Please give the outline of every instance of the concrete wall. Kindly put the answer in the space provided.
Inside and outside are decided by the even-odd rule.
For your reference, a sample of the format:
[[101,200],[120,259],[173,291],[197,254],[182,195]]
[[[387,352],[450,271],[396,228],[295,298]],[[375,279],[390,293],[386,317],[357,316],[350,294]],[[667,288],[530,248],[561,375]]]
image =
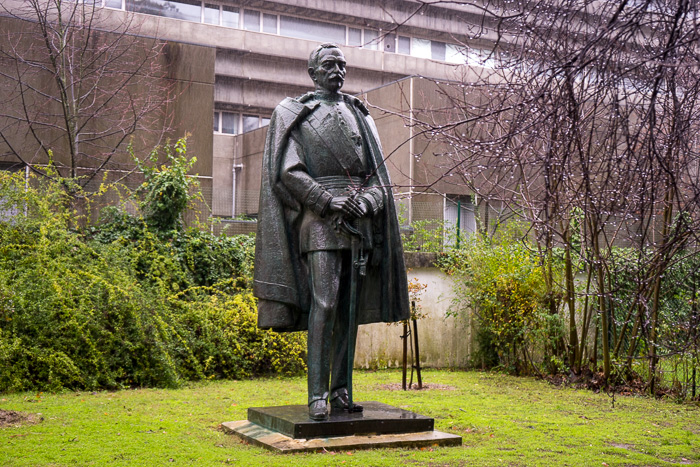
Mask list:
[[212,176],[213,130],[214,80],[215,48],[182,43],[167,42],[161,56],[166,64],[167,69],[175,83],[174,98],[168,117],[171,122],[171,130],[168,135],[172,140],[188,134],[188,155],[198,159],[190,173],[206,176]]
[[[199,159],[192,172],[213,177],[211,205],[215,214],[228,217],[233,213],[255,212],[255,192],[259,186],[258,149],[245,149],[261,141],[264,136],[247,136],[239,143],[224,135],[212,137],[212,115],[215,107],[223,110],[254,113],[266,117],[284,97],[299,95],[313,88],[306,72],[308,54],[319,42],[149,15],[99,8],[96,12],[99,22],[108,30],[119,31],[126,30],[142,38],[157,38],[169,42],[161,57],[174,85],[175,100],[165,114],[173,130],[166,135],[172,139],[190,133],[189,152]],[[353,94],[364,92],[379,128],[385,152],[391,155],[388,165],[398,192],[410,192],[414,184],[429,184],[434,176],[426,160],[416,163],[413,155],[435,153],[424,138],[411,138],[415,130],[405,120],[420,102],[441,102],[430,80],[404,79],[398,84],[389,84],[411,75],[429,76],[440,79],[458,78],[457,73],[474,73],[472,69],[412,56],[354,47],[343,47],[349,66],[344,91]],[[423,5],[419,14],[414,14],[419,5],[412,1],[394,0],[379,3],[368,0],[338,0],[330,3],[318,0],[260,1],[251,2],[223,2],[247,8],[324,20],[359,28],[369,27],[384,32],[391,32],[401,23],[397,32],[453,43],[462,42],[478,47],[490,43],[491,25],[483,23],[482,11],[468,6],[454,5]],[[233,166],[239,166],[236,179],[237,207],[233,206]],[[10,12],[23,2],[7,0]],[[152,141],[147,138],[141,148],[147,148]],[[469,24],[479,25],[476,30],[470,29]],[[128,158],[119,160],[129,165]],[[232,150],[240,152],[234,157]]]
[[[408,280],[428,285],[419,302],[426,316],[418,321],[418,330],[421,365],[429,367],[468,367],[470,362],[470,356],[474,349],[473,333],[470,320],[461,318],[447,317],[447,312],[450,306],[453,295],[450,278],[434,267],[421,267],[408,270]],[[376,323],[359,327],[355,363],[358,368],[373,368],[389,366],[396,367],[402,364],[403,346],[401,335],[404,329],[401,324]]]
[[285,0],[284,3],[268,0],[251,2],[251,7],[269,10],[280,13],[286,13],[346,24],[358,27],[366,26],[386,31],[393,30],[400,23],[400,33],[413,34],[449,42],[455,39],[466,40],[475,45],[492,43],[496,39],[495,28],[497,26],[495,18],[484,17],[483,10],[471,5],[447,2],[435,5],[427,5],[423,2],[400,0],[384,0],[380,2],[372,0],[336,0],[332,2],[325,0]]
[[213,140],[213,159],[212,166],[213,190],[214,198],[212,201],[212,214],[218,216],[229,216],[233,215],[233,169],[234,161],[233,157],[236,152],[237,139],[232,135],[215,134]]
[[[133,137],[135,155],[146,155],[156,145],[190,134],[188,142],[188,154],[197,157],[197,162],[190,173],[208,177],[212,174],[212,149],[215,48],[169,41],[161,50],[152,38],[128,35],[125,39],[129,52],[109,65],[112,69],[106,71],[118,74],[120,67],[133,66],[156,50],[158,55],[151,66],[158,70],[151,76],[136,75],[126,92],[113,96],[101,116],[86,123],[92,131],[112,131],[111,123],[122,118],[129,123],[129,104],[130,100],[146,102],[152,93],[170,94],[154,96],[159,102],[163,98],[165,104],[142,118]],[[48,163],[46,155],[30,137],[26,126],[1,117],[1,115],[21,115],[22,110],[16,84],[10,73],[0,79],[0,92],[6,100],[3,104],[7,107],[0,114],[0,129],[27,162],[39,165]],[[27,60],[38,54],[37,60],[47,60],[42,37],[36,23],[0,15],[0,49],[9,50],[16,41],[28,50]],[[42,142],[54,151],[54,160],[59,164],[69,165],[66,132],[45,130],[42,135]],[[74,162],[79,167],[93,167],[100,162],[100,154],[114,148],[122,134],[118,133],[85,150],[89,155]],[[53,74],[31,70],[27,75],[41,92],[57,95]],[[126,149],[128,138],[104,168],[114,170],[131,170],[134,164]],[[55,115],[60,126],[61,109],[42,96],[33,110]],[[94,32],[93,42],[108,44],[118,36],[109,32]],[[0,142],[0,160],[13,160],[9,150]],[[15,63],[4,55],[0,63],[7,70],[15,70]],[[110,73],[99,82],[102,89],[111,89]],[[86,105],[82,115],[90,115],[91,109]],[[88,76],[85,82],[92,84],[92,76]]]

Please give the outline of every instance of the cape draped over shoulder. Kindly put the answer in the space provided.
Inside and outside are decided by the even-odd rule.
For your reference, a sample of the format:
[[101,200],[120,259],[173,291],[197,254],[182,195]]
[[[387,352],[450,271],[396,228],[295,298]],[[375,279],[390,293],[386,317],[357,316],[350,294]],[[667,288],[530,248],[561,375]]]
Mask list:
[[[306,331],[311,300],[305,256],[299,252],[299,227],[303,207],[289,192],[280,179],[280,166],[291,131],[319,106],[319,102],[313,99],[313,92],[297,98],[286,98],[274,110],[270,122],[264,148],[258,224],[256,243],[253,292],[258,299],[258,327],[281,331]],[[385,165],[376,127],[363,103],[357,98],[344,94],[343,99],[354,114],[367,144],[368,164],[376,174],[384,193],[384,208],[373,221],[376,225],[374,244],[360,296],[357,318],[358,325],[376,322],[393,322],[408,319],[410,315],[408,288],[399,228],[389,175]]]

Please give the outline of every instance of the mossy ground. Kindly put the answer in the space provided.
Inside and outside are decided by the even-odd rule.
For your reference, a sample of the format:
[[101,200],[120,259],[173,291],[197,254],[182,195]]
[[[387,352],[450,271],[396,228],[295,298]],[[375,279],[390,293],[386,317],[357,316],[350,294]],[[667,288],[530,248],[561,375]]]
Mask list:
[[700,465],[700,407],[641,397],[616,396],[614,402],[607,394],[552,386],[542,381],[487,373],[426,370],[422,379],[436,388],[420,391],[395,390],[401,376],[398,371],[360,372],[356,374],[356,399],[384,402],[435,417],[437,430],[460,434],[464,438],[462,447],[423,449],[388,449],[280,455],[249,445],[217,429],[220,422],[245,419],[247,407],[305,403],[305,377],[198,383],[179,390],[143,389],[112,392],[67,392],[56,394],[0,394],[0,409],[42,414],[42,422],[0,429],[0,466],[105,466],[206,465],[306,466],[337,465],[377,466],[414,465],[445,466],[552,466],[639,466]]

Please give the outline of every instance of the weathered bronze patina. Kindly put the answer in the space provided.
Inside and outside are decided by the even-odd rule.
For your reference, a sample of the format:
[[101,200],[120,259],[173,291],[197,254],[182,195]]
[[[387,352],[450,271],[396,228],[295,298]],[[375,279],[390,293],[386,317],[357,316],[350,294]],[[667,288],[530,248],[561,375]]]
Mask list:
[[308,70],[316,90],[303,96],[283,100],[273,112],[265,144],[255,262],[254,293],[258,299],[258,326],[279,331],[308,330],[308,392],[309,416],[316,421],[328,417],[328,400],[334,410],[361,411],[361,407],[352,403],[352,366],[357,325],[375,322],[392,322],[410,318],[407,281],[396,213],[389,179],[375,125],[366,108],[359,99],[339,92],[345,77],[345,57],[335,44],[322,44],[311,53]]

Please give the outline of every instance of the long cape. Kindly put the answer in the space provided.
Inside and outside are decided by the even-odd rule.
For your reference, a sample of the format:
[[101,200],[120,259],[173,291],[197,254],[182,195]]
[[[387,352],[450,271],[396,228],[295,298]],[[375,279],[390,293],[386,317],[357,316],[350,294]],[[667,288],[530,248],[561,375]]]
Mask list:
[[[296,99],[287,98],[278,105],[271,118],[264,149],[258,225],[257,229],[253,291],[258,300],[258,327],[281,331],[297,331],[307,329],[309,311],[311,302],[308,273],[304,257],[299,250],[299,225],[303,208],[288,191],[280,179],[280,166],[291,131],[318,107],[318,102],[311,99],[313,92]],[[393,322],[408,319],[410,315],[407,280],[399,229],[389,175],[385,165],[376,127],[365,106],[355,97],[343,95],[348,107],[353,110],[367,143],[370,163],[384,191],[384,209],[373,221],[382,224],[379,236],[374,238],[375,245],[362,288],[357,317],[358,324],[377,322]]]

